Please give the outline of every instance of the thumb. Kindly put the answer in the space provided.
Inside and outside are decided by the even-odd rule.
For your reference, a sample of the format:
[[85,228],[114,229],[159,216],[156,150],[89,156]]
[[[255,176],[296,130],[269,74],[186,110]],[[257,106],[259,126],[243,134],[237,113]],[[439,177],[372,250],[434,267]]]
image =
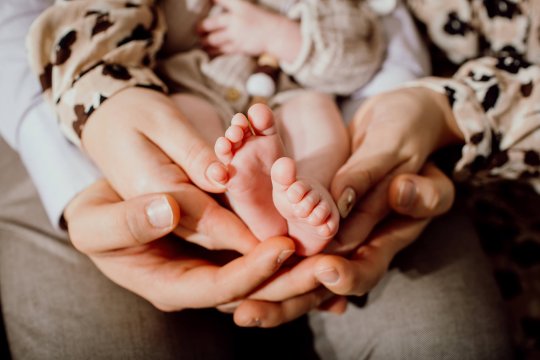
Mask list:
[[455,190],[452,182],[444,173],[431,163],[427,163],[424,167],[419,175],[407,174],[396,176],[392,181],[389,187],[389,202],[391,207],[398,213],[416,218],[427,218],[440,215],[444,213],[450,209],[453,203],[455,195]]
[[386,155],[382,154],[366,155],[358,148],[343,166],[337,172],[332,181],[330,188],[332,196],[336,202],[341,216],[345,219],[354,206],[357,200],[363,196],[373,187],[388,173],[393,170],[395,161],[395,156]]
[[86,254],[91,254],[140,245],[159,239],[172,231],[178,224],[180,217],[180,210],[178,204],[171,196],[163,194],[154,194],[137,197],[123,202],[106,181],[102,180],[92,185],[76,197],[67,207],[65,211],[65,216],[71,240],[76,248]]

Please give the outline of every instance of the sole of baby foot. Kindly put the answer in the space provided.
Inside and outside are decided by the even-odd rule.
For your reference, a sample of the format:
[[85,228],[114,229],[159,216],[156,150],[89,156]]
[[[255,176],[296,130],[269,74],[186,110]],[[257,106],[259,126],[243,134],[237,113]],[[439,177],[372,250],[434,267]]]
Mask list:
[[261,241],[273,236],[284,235],[288,232],[286,222],[274,206],[272,195],[272,183],[270,177],[271,168],[276,159],[282,156],[284,151],[282,142],[275,126],[273,114],[267,106],[258,103],[250,108],[247,117],[242,114],[237,114],[232,118],[230,127],[225,131],[225,136],[221,137],[216,141],[215,150],[218,159],[226,165],[229,172],[226,195],[231,207],[257,237]]
[[274,204],[280,213],[287,221],[289,234],[297,241],[297,254],[307,256],[321,252],[336,234],[339,226],[339,213],[336,205],[327,189],[315,179],[306,178],[298,179],[296,172],[296,163],[292,159],[284,157],[277,160],[272,167],[271,174]]

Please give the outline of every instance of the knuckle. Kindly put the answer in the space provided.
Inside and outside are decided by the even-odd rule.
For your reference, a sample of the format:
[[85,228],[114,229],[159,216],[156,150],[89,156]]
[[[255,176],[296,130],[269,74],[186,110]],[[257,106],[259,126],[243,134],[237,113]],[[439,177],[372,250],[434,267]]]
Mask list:
[[134,214],[129,211],[128,211],[124,213],[124,219],[125,225],[129,238],[132,239],[135,244],[140,245],[138,244],[143,244],[143,242],[141,238],[140,224],[138,220]]

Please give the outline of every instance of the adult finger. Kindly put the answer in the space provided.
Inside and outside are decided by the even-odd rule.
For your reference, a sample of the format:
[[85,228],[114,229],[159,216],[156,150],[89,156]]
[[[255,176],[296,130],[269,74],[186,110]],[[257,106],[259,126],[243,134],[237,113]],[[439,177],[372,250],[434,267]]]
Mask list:
[[[173,104],[171,108],[164,109],[165,114],[153,115],[161,120],[152,122],[146,121],[142,121],[138,123],[138,127],[142,135],[146,136],[163,151],[170,157],[172,161],[179,165],[193,183],[205,191],[214,192],[221,192],[225,191],[225,184],[228,179],[228,174],[226,168],[217,159],[216,155],[212,149],[185,117]],[[219,178],[221,182],[214,181]]]
[[[211,192],[224,192],[228,175],[226,169],[217,159],[213,151],[186,119],[172,100],[163,94],[151,90],[139,88],[130,88],[118,93],[94,112],[82,135],[83,146],[93,159],[98,159],[98,165],[114,187],[124,199],[150,192],[167,192],[177,183],[193,180],[199,187]],[[170,165],[179,165],[182,169],[173,170]],[[118,113],[118,106],[126,110]],[[223,183],[218,183],[212,179],[219,179]]]
[[365,152],[358,148],[340,169],[336,173],[333,179],[330,187],[331,193],[338,206],[339,211],[342,217],[346,217],[353,208],[357,200],[365,194],[373,187],[380,182],[380,180],[397,166],[395,159],[393,152],[387,153],[383,152],[370,154]]
[[149,282],[142,279],[140,283],[145,289],[137,289],[148,294],[160,293],[159,299],[153,299],[154,304],[163,310],[176,310],[180,308],[194,307],[198,308],[213,307],[245,297],[263,282],[274,274],[288,257],[294,253],[294,244],[291,239],[284,237],[275,237],[262,242],[248,254],[234,260],[221,267],[215,266],[196,266],[183,273],[179,271],[180,275],[166,278],[159,282]]
[[393,257],[401,250],[417,238],[430,220],[414,220],[399,218],[390,220],[384,223],[381,229],[375,232],[368,243],[358,248],[349,260],[341,256],[329,255],[319,259],[315,267],[315,275],[319,282],[335,294],[344,295],[363,295],[372,289],[379,281],[385,273]]
[[82,253],[91,254],[109,251],[114,249],[134,246],[144,244],[160,238],[173,230],[178,224],[180,217],[180,210],[177,203],[171,196],[162,194],[152,194],[142,196],[123,202],[106,181],[102,180],[92,185],[81,193],[72,201],[67,206],[64,214],[72,242]]
[[182,218],[177,229],[176,228],[174,233],[187,240],[210,250],[228,249],[237,251],[244,254],[248,252],[259,243],[259,242],[243,222],[232,212],[224,208],[219,204],[209,195],[191,184],[179,184],[177,191],[170,193],[178,202],[182,208]]
[[427,163],[421,171],[419,175],[409,174],[398,175],[392,181],[389,188],[389,201],[390,205],[396,212],[416,218],[426,218],[440,215],[448,211],[451,207],[453,203],[455,195],[455,189],[451,180],[440,170],[433,163]]
[[293,320],[316,308],[334,296],[331,292],[324,288],[320,288],[311,292],[278,303],[254,300],[246,300],[241,302],[234,313],[234,320],[237,325],[244,327],[258,327],[267,328],[274,327]]
[[411,164],[406,162],[385,175],[375,187],[370,190],[365,197],[364,197],[353,206],[345,220],[340,225],[340,230],[333,242],[328,245],[325,253],[346,254],[355,249],[366,240],[368,236],[376,225],[389,213],[391,209],[389,205],[388,194],[388,189],[393,178],[398,174],[411,171]]
[[250,295],[250,299],[254,300],[275,301],[282,301],[314,290],[321,285],[318,280],[314,275],[313,269],[317,262],[323,255],[315,255],[304,259],[292,267],[288,268],[283,268],[266,284]]

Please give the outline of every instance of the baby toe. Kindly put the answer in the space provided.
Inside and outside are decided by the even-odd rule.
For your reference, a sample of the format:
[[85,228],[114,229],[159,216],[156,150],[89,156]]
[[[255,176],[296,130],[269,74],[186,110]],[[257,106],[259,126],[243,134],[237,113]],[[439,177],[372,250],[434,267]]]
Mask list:
[[294,183],[287,189],[286,197],[290,203],[295,204],[299,203],[305,196],[308,192],[312,190],[311,186],[301,181],[298,181]]
[[302,218],[306,218],[318,204],[320,201],[320,193],[313,191],[309,191],[303,198],[299,203],[293,205],[294,209],[293,210],[296,217]]
[[225,133],[225,137],[234,144],[238,143],[238,142],[242,141],[242,140],[244,136],[244,130],[239,126],[235,125],[231,125],[226,131]]
[[327,204],[322,202],[315,207],[311,213],[307,218],[307,222],[311,225],[316,226],[323,224],[324,224],[331,212]]

